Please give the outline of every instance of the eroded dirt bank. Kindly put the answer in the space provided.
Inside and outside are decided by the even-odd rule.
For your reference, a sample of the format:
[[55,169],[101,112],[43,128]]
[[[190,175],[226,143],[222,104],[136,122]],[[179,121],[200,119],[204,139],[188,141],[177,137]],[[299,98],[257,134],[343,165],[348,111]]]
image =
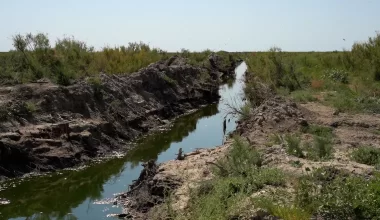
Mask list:
[[80,81],[71,86],[63,87],[48,82],[34,83],[10,87],[0,87],[0,177],[16,177],[29,172],[44,172],[73,166],[88,161],[92,158],[106,155],[118,150],[122,150],[128,147],[127,143],[137,137],[157,127],[167,125],[169,120],[188,111],[213,102],[219,99],[218,88],[223,78],[233,77],[234,69],[238,63],[234,60],[224,60],[216,55],[211,55],[203,67],[191,65],[185,58],[173,57],[166,61],[161,61],[150,65],[133,74],[117,75],[102,74],[97,78]]
[[[336,113],[333,108],[314,102],[298,104],[281,97],[274,97],[267,100],[256,108],[252,109],[248,118],[239,124],[236,133],[243,137],[253,147],[262,152],[263,162],[263,167],[277,168],[294,177],[303,175],[309,171],[322,167],[331,166],[340,171],[366,177],[370,176],[374,172],[374,167],[352,161],[349,154],[363,144],[379,147],[380,141],[380,136],[377,131],[380,127],[379,115]],[[191,190],[197,187],[199,182],[213,178],[213,169],[217,168],[215,162],[225,156],[232,143],[228,141],[225,145],[212,149],[201,149],[185,155],[184,160],[173,160],[157,165],[153,162],[147,163],[138,180],[130,186],[130,190],[119,196],[119,203],[123,205],[125,216],[134,219],[163,219],[167,215],[167,204],[170,204],[171,208],[174,212],[185,213],[190,198]],[[305,158],[300,158],[288,153],[285,143],[273,143],[273,134],[279,134],[283,135],[296,133],[316,125],[332,128],[333,140],[333,154],[332,159],[325,161],[315,161]],[[279,219],[264,212],[258,212],[255,206],[239,205],[246,215],[230,219]],[[300,132],[300,139],[306,142],[312,139],[312,135],[306,132]],[[270,187],[251,195],[253,197],[261,196],[272,191]],[[286,184],[285,190],[292,192],[294,186]],[[165,204],[163,208],[159,205],[170,197],[170,203]]]

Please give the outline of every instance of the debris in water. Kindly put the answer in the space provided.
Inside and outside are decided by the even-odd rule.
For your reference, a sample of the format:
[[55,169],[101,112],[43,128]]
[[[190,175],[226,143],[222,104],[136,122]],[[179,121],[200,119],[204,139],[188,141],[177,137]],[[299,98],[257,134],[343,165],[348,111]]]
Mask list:
[[0,205],[5,205],[10,204],[10,201],[9,200],[0,198]]
[[132,215],[128,213],[126,214],[108,214],[107,216],[108,218],[111,217],[126,218],[132,218]]
[[98,205],[111,204],[115,204],[113,203],[117,202],[116,198],[106,198],[101,200],[96,200],[92,203]]

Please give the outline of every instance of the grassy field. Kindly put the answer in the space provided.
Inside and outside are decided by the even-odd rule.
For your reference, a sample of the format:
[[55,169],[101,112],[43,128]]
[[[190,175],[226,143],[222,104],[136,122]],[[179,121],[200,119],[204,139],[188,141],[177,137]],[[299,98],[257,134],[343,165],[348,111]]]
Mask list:
[[[128,46],[112,47],[105,47],[99,51],[95,51],[94,47],[87,44],[74,38],[66,37],[58,39],[53,46],[45,34],[35,34],[17,35],[13,37],[14,50],[9,52],[4,52],[0,53],[0,75],[1,83],[24,83],[44,78],[48,78],[57,83],[63,85],[68,85],[75,80],[90,76],[94,76],[102,72],[109,74],[130,73],[135,72],[144,67],[154,62],[167,59],[171,56],[178,55],[188,58],[191,64],[201,65],[213,51],[207,50],[200,52],[191,52],[184,49],[177,53],[169,53],[163,50],[156,48],[152,48],[148,45],[143,43],[129,43]],[[224,52],[218,52],[218,55],[225,57],[229,60],[228,53]]]
[[[380,113],[380,34],[370,38],[365,42],[353,44],[351,51],[317,52],[282,52],[280,48],[271,48],[268,52],[248,53],[244,53],[240,54],[246,61],[252,74],[248,74],[248,93],[254,100],[254,84],[260,81],[269,86],[278,93],[291,96],[298,101],[307,101],[318,100],[334,107],[339,111],[367,112]],[[250,88],[252,92],[249,93]]]

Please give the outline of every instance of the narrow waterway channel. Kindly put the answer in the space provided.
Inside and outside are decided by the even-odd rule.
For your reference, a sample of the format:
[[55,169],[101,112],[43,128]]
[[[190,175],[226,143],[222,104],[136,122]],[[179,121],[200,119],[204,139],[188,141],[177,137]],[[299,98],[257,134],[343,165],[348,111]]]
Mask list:
[[[243,92],[243,79],[247,64],[243,63],[236,68],[236,80],[220,87],[221,98],[218,104],[209,105],[191,114],[181,117],[174,122],[172,127],[168,130],[153,134],[140,140],[135,148],[122,158],[117,158],[82,169],[71,171],[64,171],[39,177],[27,178],[21,181],[17,180],[4,183],[0,186],[0,219],[22,219],[35,220],[60,219],[64,220],[85,219],[93,220],[108,219],[107,215],[114,213],[120,213],[121,209],[111,204],[102,204],[109,199],[114,198],[115,194],[125,191],[130,183],[137,178],[142,168],[141,163],[153,159],[162,162],[173,159],[180,148],[187,152],[193,151],[197,148],[211,148],[222,144],[223,138],[223,121],[228,111],[227,102],[233,105],[241,103]],[[229,116],[227,120],[226,134],[236,129],[236,118]]]

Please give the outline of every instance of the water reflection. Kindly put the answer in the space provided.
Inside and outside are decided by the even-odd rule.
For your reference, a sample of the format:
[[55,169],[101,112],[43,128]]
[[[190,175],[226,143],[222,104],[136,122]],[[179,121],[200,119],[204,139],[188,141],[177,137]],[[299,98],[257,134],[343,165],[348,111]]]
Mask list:
[[[20,182],[10,182],[6,185],[16,185],[0,192],[0,198],[7,198],[12,202],[5,206],[0,206],[0,215],[4,218],[13,218],[21,216],[32,216],[26,219],[77,219],[73,214],[67,215],[69,213],[86,199],[93,201],[102,198],[103,186],[109,179],[117,179],[124,169],[133,169],[139,166],[140,162],[152,159],[157,159],[158,155],[169,148],[171,143],[180,142],[193,131],[197,128],[197,120],[214,115],[218,112],[217,105],[215,104],[203,108],[196,112],[180,118],[174,123],[171,129],[148,136],[140,140],[137,147],[130,151],[126,157],[119,159],[113,159],[106,162],[94,165],[84,170],[78,171],[63,171],[61,175],[54,175],[36,178]],[[123,166],[127,163],[129,167]]]

